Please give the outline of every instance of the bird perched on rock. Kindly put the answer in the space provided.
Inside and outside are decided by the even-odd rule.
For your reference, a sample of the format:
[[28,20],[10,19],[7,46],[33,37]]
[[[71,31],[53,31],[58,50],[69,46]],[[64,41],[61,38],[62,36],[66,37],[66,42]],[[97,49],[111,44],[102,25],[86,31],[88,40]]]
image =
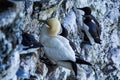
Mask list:
[[34,36],[26,32],[23,32],[22,30],[22,43],[25,47],[26,46],[28,47],[24,49],[34,48],[38,48],[39,46],[39,48],[44,46],[39,42],[36,40]]
[[62,25],[64,24],[61,24],[62,32],[59,34],[62,36],[66,38],[67,38],[68,34],[68,30]]
[[91,15],[91,11],[92,12],[90,7],[85,7],[81,8],[76,8],[84,11],[84,15]]
[[11,8],[15,7],[15,4],[12,2],[8,0],[0,0],[0,13],[8,10]]
[[49,27],[44,26],[43,28],[42,26],[40,40],[43,46],[44,46],[44,50],[47,57],[52,61],[56,63],[60,66],[62,66],[74,71],[76,76],[77,76],[77,65],[75,64],[79,63],[77,64],[82,64],[91,65],[90,63],[81,59],[75,57],[75,53],[71,47],[69,43],[69,39],[68,41],[65,37],[58,35],[58,34],[60,30],[60,26],[61,26],[59,21],[57,20],[59,19],[53,18],[49,19],[46,22],[48,26]]
[[[69,42],[69,43],[72,48],[76,54],[75,53],[76,57],[80,57],[80,55],[78,51],[77,50],[75,43],[73,42],[69,39],[68,38]],[[68,37],[68,30],[61,24],[62,29],[62,33],[60,35],[66,38]]]
[[[91,35],[94,38],[94,40],[96,43],[99,43],[99,45],[101,40],[100,40],[100,35],[101,35],[101,28],[97,20],[95,19],[95,17],[91,14],[91,8],[90,7],[76,8],[81,10],[84,11],[84,15],[83,15],[83,21],[89,27],[89,31]],[[87,37],[86,34],[85,34],[85,38],[84,38],[86,41],[90,40]],[[84,32],[85,33],[85,32]]]

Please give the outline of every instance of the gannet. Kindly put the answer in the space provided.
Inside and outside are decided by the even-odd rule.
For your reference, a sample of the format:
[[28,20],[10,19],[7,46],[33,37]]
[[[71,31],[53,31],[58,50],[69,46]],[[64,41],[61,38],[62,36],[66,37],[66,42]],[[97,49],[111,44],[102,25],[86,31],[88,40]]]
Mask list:
[[77,64],[82,64],[91,65],[90,63],[83,60],[75,57],[75,53],[71,47],[69,43],[69,39],[68,41],[65,37],[58,35],[61,26],[59,20],[55,18],[50,18],[52,19],[49,19],[46,21],[48,26],[46,27],[47,26],[43,26],[41,30],[40,41],[43,46],[44,46],[44,50],[46,55],[51,61],[56,63],[60,66],[62,66],[69,69],[74,71],[76,76],[77,76],[77,65],[75,64],[79,63]]

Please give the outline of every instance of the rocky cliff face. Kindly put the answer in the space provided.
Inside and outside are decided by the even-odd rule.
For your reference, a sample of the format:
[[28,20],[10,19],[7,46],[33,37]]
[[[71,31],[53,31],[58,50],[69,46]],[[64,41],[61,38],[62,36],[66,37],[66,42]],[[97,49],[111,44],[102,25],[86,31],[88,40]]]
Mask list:
[[[78,73],[78,77],[77,75],[78,80],[119,80],[120,78],[120,1],[118,0],[31,0],[19,1],[15,0],[5,1],[0,0],[0,54],[0,80],[22,80],[26,79],[35,80],[72,80],[75,78],[73,77],[74,73],[73,72],[65,68],[52,64],[44,55],[44,49],[40,48],[23,49],[23,46],[21,45],[22,37],[22,30],[31,34],[33,34],[37,36],[36,38],[39,42],[40,31],[41,27],[45,25],[41,22],[38,20],[44,20],[48,19],[52,17],[57,17],[60,21],[63,26],[67,29],[69,34],[68,39],[72,40],[75,44],[79,53],[80,57],[81,57],[85,60],[92,63],[93,65],[92,67],[83,65],[78,65],[79,68]],[[84,7],[87,6],[91,7],[92,11],[92,15],[94,15],[99,22],[100,26],[101,26],[102,32],[100,37],[102,41],[101,40],[101,44],[94,43],[94,41],[92,45],[85,44],[81,46],[81,42],[83,41],[83,34],[80,30],[84,28],[84,25],[82,19],[82,15],[85,14],[81,11],[76,9],[77,8]]]

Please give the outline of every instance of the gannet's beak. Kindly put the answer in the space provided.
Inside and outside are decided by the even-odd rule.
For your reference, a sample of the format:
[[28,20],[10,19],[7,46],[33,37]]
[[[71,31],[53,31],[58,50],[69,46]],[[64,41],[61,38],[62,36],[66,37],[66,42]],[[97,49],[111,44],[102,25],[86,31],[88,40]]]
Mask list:
[[[43,23],[48,25],[48,24],[47,20],[37,20],[41,23]],[[49,29],[49,26],[45,26],[48,27]]]
[[40,22],[47,24],[47,21],[45,20],[37,20]]

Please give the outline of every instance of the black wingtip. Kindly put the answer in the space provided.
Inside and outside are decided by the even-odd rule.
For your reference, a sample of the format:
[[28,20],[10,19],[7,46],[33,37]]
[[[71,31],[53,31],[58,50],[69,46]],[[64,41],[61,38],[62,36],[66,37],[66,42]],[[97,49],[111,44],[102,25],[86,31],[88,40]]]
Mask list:
[[70,60],[61,60],[59,61],[67,62],[71,63],[73,70],[75,74],[76,77],[77,75],[77,67],[76,62],[74,62]]
[[92,66],[92,64],[86,61],[79,58],[76,58],[76,63],[80,64],[84,64],[87,65]]
[[100,38],[95,38],[95,42],[99,44],[101,44],[101,42]]
[[75,74],[76,77],[77,75],[77,66],[75,62],[71,62],[73,70]]

